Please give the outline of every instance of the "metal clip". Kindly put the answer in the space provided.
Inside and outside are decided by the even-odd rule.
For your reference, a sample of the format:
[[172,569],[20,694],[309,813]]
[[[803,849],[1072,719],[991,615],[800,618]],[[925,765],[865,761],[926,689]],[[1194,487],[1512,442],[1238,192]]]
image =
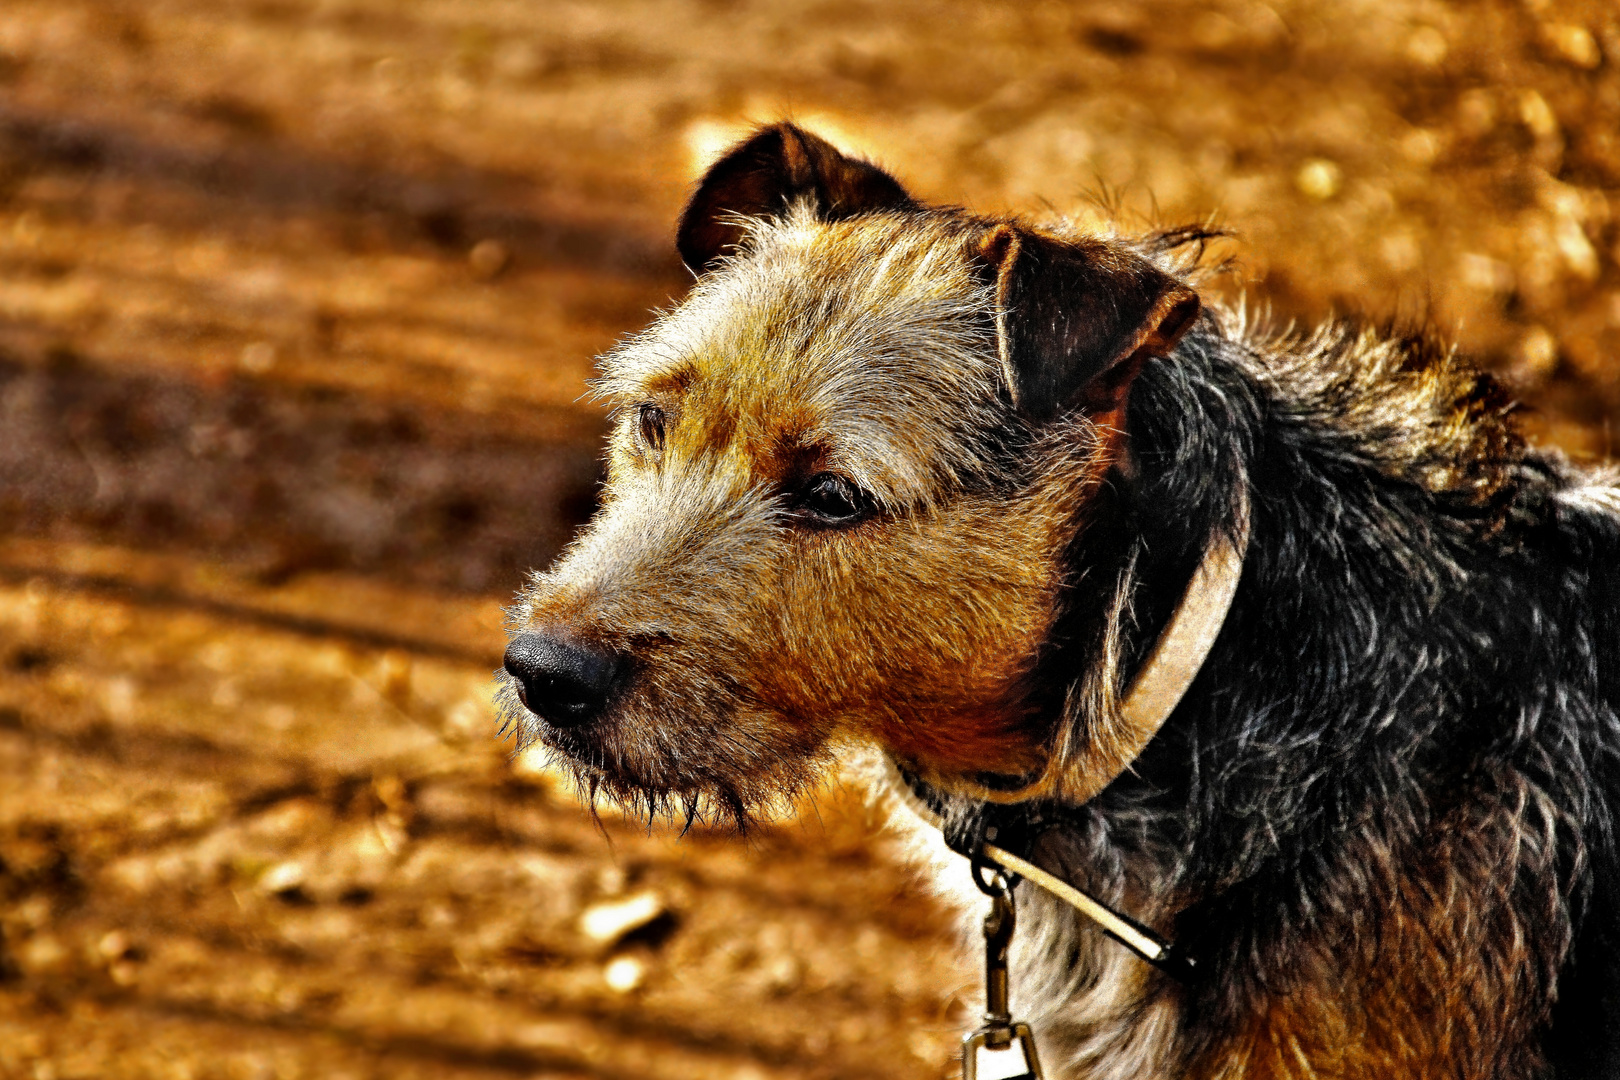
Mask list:
[[967,1036],[963,1043],[963,1080],[1044,1080],[1033,1037],[1026,1023],[1014,1023],[1004,1030],[1004,1040],[998,1049],[991,1044],[989,1033],[982,1029]]
[[1027,1024],[1012,1022],[1009,1001],[1008,953],[1016,922],[1016,914],[1010,882],[1007,875],[976,862],[973,867],[974,881],[991,899],[991,909],[984,920],[986,1008],[983,1025],[963,1040],[963,1080],[1042,1080],[1043,1076],[1031,1031]]

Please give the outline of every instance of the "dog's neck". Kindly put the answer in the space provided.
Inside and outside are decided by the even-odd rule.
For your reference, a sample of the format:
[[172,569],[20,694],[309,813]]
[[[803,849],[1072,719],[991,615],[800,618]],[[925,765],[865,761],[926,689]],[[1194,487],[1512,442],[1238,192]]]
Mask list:
[[[1222,530],[1211,538],[1196,569],[1134,679],[1112,722],[1114,736],[1105,748],[1065,761],[1055,753],[1040,777],[1014,791],[952,792],[973,802],[948,799],[889,758],[890,787],[919,818],[941,830],[949,847],[980,865],[994,865],[1032,879],[1082,912],[1147,961],[1186,979],[1192,968],[1174,945],[1031,861],[1031,848],[1045,830],[1062,824],[1068,812],[1051,797],[1073,805],[1086,802],[1129,768],[1171,715],[1202,668],[1226,620],[1240,580],[1248,541],[1248,507],[1241,501],[1230,534]],[[1077,766],[1078,776],[1063,777],[1054,766]]]
[[[1088,801],[1128,770],[1172,714],[1201,670],[1223,626],[1240,582],[1248,540],[1248,506],[1241,498],[1228,529],[1217,531],[1210,538],[1179,599],[1168,615],[1119,704],[1105,718],[1087,718],[1087,734],[1107,730],[1107,738],[1088,738],[1076,747],[1067,730],[1056,731],[1047,764],[1034,774],[1019,777],[984,774],[946,784],[952,795],[989,803],[1017,804],[1049,799],[1073,806]],[[1066,723],[1073,724],[1080,718],[1071,716]]]

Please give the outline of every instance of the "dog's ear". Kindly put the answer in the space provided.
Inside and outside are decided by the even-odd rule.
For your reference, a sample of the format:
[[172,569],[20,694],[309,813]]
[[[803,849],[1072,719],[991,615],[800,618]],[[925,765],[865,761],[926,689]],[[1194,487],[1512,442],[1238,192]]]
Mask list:
[[896,180],[869,162],[845,156],[829,143],[787,122],[763,127],[729,151],[709,169],[683,213],[677,233],[677,248],[688,269],[701,274],[720,258],[735,251],[745,232],[737,217],[778,217],[800,198],[811,198],[822,220],[836,220],[874,210],[906,208],[915,203]]
[[996,328],[1000,363],[1013,403],[1027,417],[1042,422],[1071,406],[1081,407],[1099,421],[1121,429],[1128,388],[1148,358],[1168,352],[1195,320],[1201,305],[1196,293],[1137,254],[1100,240],[1062,241],[1002,222],[989,229],[978,241],[977,255],[994,284]]

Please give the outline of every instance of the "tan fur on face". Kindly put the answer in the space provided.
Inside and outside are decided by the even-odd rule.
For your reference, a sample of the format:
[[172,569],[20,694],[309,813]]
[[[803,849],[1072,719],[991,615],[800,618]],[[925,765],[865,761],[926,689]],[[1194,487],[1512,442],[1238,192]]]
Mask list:
[[[683,304],[605,359],[599,391],[624,405],[647,399],[699,414],[702,419],[671,425],[671,448],[692,457],[728,442],[749,453],[756,468],[797,444],[826,450],[819,467],[843,471],[892,510],[932,501],[948,485],[983,473],[981,435],[1002,421],[994,341],[983,319],[989,292],[969,268],[969,233],[955,222],[911,216],[875,215],[829,224],[802,210],[779,222],[754,222],[750,252],[700,280]],[[624,426],[613,442],[614,467],[636,460],[632,430]]]
[[[749,250],[700,282],[687,302],[606,358],[600,389],[620,406],[603,509],[561,564],[535,581],[517,614],[524,624],[633,654],[635,677],[587,748],[568,746],[616,794],[640,790],[731,805],[765,802],[800,789],[835,736],[875,742],[929,772],[1023,771],[1039,763],[1043,735],[1026,714],[1027,676],[1055,616],[1062,553],[1109,460],[1110,445],[1083,416],[1055,425],[1014,490],[990,490],[992,436],[1013,421],[997,382],[995,344],[985,320],[985,288],[970,264],[971,235],[960,223],[905,215],[874,215],[828,225],[799,212],[779,223],[756,225]],[[797,486],[823,470],[848,476],[876,498],[881,514],[851,528],[815,528],[790,514]],[[639,418],[644,405],[662,410],[662,446],[646,442]]]

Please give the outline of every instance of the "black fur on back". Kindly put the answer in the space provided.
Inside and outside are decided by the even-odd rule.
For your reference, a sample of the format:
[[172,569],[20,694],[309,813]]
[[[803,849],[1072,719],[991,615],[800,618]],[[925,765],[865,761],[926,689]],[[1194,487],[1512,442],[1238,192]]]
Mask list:
[[[1076,580],[1113,576],[1130,600],[1122,625],[1121,683],[1147,652],[1214,530],[1229,529],[1246,494],[1252,529],[1240,589],[1218,641],[1187,697],[1130,772],[1070,816],[1073,825],[1043,840],[1044,858],[1115,901],[1162,921],[1198,959],[1205,976],[1185,992],[1149,979],[1128,1008],[1098,1006],[1116,948],[1037,896],[1048,928],[1025,945],[1019,993],[1034,1005],[1068,1067],[1115,1076],[1107,1062],[1133,1059],[1118,1023],[1151,1024],[1155,1002],[1177,1016],[1174,1053],[1137,1057],[1199,1072],[1295,1051],[1344,1075],[1389,1075],[1403,1063],[1447,1061],[1445,1076],[1602,1076],[1620,1073],[1620,960],[1613,814],[1620,781],[1620,489],[1519,441],[1499,391],[1421,338],[1388,337],[1339,323],[1304,339],[1262,339],[1219,313],[1207,315],[1169,358],[1149,366],[1133,388],[1129,424],[1136,474],[1118,490],[1120,522],[1134,559],[1075,566]],[[1095,668],[1094,638],[1047,659],[1047,673]]]

